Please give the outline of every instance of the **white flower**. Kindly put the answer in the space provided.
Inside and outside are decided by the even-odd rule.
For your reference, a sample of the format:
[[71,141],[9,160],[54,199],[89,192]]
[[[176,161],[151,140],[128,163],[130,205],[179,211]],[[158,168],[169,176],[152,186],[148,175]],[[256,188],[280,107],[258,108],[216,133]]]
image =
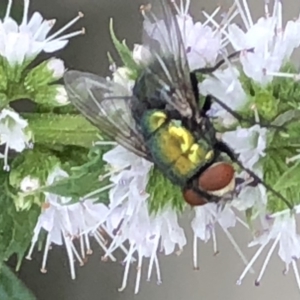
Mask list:
[[[158,284],[161,280],[157,252],[163,251],[167,255],[176,252],[176,244],[180,251],[186,243],[186,239],[183,230],[178,224],[177,216],[176,212],[169,207],[166,207],[155,215],[150,213],[147,200],[149,196],[146,192],[148,177],[152,164],[128,151],[119,145],[105,154],[103,159],[112,166],[112,174],[110,178],[114,185],[110,191],[110,203],[109,207],[110,211],[106,219],[106,224],[101,226],[111,235],[112,241],[110,246],[106,255],[109,255],[119,247],[127,254],[124,260],[125,266],[125,270],[121,290],[125,289],[127,282],[129,268],[131,261],[136,260],[133,256],[136,252],[138,259],[138,268],[135,293],[139,290],[142,262],[143,258],[150,258],[148,273],[149,280],[152,272],[153,265],[155,265]],[[129,250],[127,251],[122,244],[127,241],[129,242]]]
[[[206,78],[203,82],[199,84],[199,89],[202,95],[211,95],[223,102],[226,106],[234,111],[239,111],[247,105],[247,96],[239,80],[239,72],[234,66],[230,66],[227,68],[222,70],[218,70],[214,72],[214,76]],[[208,114],[213,117],[217,117],[220,122],[223,126],[228,127],[235,123],[236,119],[227,110],[223,108],[217,103],[213,103],[211,110]]]
[[247,31],[243,32],[236,24],[229,25],[228,30],[228,38],[235,50],[249,49],[254,48],[254,52],[243,52],[240,58],[245,74],[260,84],[264,85],[271,81],[280,69],[284,62],[289,59],[294,49],[300,45],[300,27],[299,18],[294,21],[289,21],[283,29],[282,20],[282,2],[278,0],[275,0],[271,17],[269,14],[268,2],[266,5],[266,15],[259,19],[255,24],[253,21],[246,1],[245,11],[241,9],[241,5],[238,6]]
[[[67,251],[70,267],[72,279],[75,279],[74,259],[77,259],[82,266],[87,255],[92,253],[88,236],[91,229],[105,217],[107,213],[107,209],[105,205],[101,204],[95,204],[92,199],[85,200],[78,203],[70,203],[71,198],[61,197],[57,195],[49,193],[45,193],[46,198],[41,215],[39,216],[38,221],[34,230],[31,247],[27,256],[27,259],[31,259],[32,252],[42,229],[47,232],[47,237],[45,246],[41,272],[46,273],[46,265],[48,253],[52,244],[61,245],[64,243]],[[58,180],[68,177],[67,173],[58,167],[56,167],[48,177],[47,182],[48,186]],[[80,253],[78,252],[73,243],[73,239],[76,238],[80,239]],[[100,231],[94,233],[100,240],[104,240]],[[103,248],[105,249],[105,242],[103,242]]]
[[112,81],[116,83],[121,87],[123,88],[122,95],[126,96],[124,94],[125,90],[127,95],[132,95],[132,89],[134,85],[135,81],[130,78],[130,71],[128,68],[124,67],[119,67],[113,72],[112,77]]
[[145,46],[137,44],[134,44],[134,46],[132,54],[133,58],[137,63],[142,64],[146,64],[150,61],[151,57],[151,53],[149,51]]
[[47,67],[52,74],[53,79],[55,80],[60,79],[63,75],[65,71],[65,68],[64,63],[61,59],[51,58],[47,63]]
[[189,5],[189,1],[187,1],[186,7],[182,9],[177,8],[178,13],[177,17],[177,21],[182,34],[183,42],[185,46],[187,58],[191,71],[215,64],[218,56],[221,51],[222,47],[222,35],[221,31],[212,28],[206,23],[202,24],[201,22],[194,22],[192,18],[188,13]]
[[20,190],[24,192],[34,191],[40,187],[40,180],[37,178],[33,177],[29,175],[22,179],[22,181],[20,183]]
[[195,212],[195,216],[191,224],[192,228],[194,232],[193,259],[194,269],[198,269],[197,246],[197,240],[198,238],[206,243],[208,241],[212,238],[213,242],[214,253],[215,255],[219,252],[217,247],[216,232],[215,230],[218,223],[219,225],[245,264],[248,264],[248,262],[242,251],[230,233],[228,229],[236,226],[237,221],[241,222],[246,228],[247,226],[244,222],[237,218],[233,210],[231,209],[229,204],[226,204],[223,210],[220,210],[217,204],[213,203],[208,203],[208,204],[194,208]]
[[[223,50],[224,46],[222,43],[222,33],[232,18],[230,17],[225,24],[219,25],[215,22],[213,22],[214,28],[210,27],[208,24],[212,17],[216,15],[220,8],[219,6],[211,16],[205,13],[208,20],[208,22],[202,24],[201,22],[194,22],[192,18],[188,13],[190,1],[182,1],[178,7],[174,1],[173,3],[177,12],[176,16],[178,25],[180,30],[188,61],[191,71],[208,66],[214,65],[219,54]],[[169,45],[168,41],[170,41],[165,37],[170,34],[177,34],[176,28],[175,30],[170,23],[171,28],[166,28],[166,27],[161,19],[155,23],[151,23],[145,16],[144,27],[146,33],[159,42],[163,51],[167,51],[175,47],[175,45]]]
[[[232,203],[232,206],[241,211],[244,211],[250,208],[255,208],[257,209],[257,213],[261,214],[265,209],[265,206],[267,202],[267,198],[266,191],[265,187],[259,184],[257,187],[253,187],[249,186],[243,187],[238,196],[239,197],[236,197]],[[256,168],[255,172],[260,178],[262,174],[262,172],[258,174],[257,170]],[[254,216],[254,212],[253,210],[253,214]]]
[[265,151],[267,144],[267,129],[263,128],[258,125],[255,125],[249,128],[239,128],[233,131],[229,131],[222,134],[222,140],[227,144],[231,146],[239,156],[240,160],[246,168],[253,169],[254,165],[260,160],[260,158],[265,156]]
[[[187,242],[183,229],[179,226],[177,212],[175,209],[168,205],[156,213],[149,212],[149,196],[146,191],[149,173],[153,164],[139,157],[120,146],[118,146],[104,154],[103,158],[111,167],[108,174],[102,177],[109,176],[113,185],[110,189],[109,196],[109,212],[104,222],[97,225],[102,227],[111,236],[112,240],[111,244],[108,248],[107,256],[112,254],[115,250],[119,248],[125,252],[126,256],[124,260],[125,268],[122,285],[120,290],[124,290],[127,284],[128,275],[130,263],[135,260],[134,254],[137,255],[138,263],[135,291],[136,294],[139,289],[141,274],[141,270],[143,258],[150,258],[148,272],[148,280],[150,280],[153,266],[154,264],[156,269],[158,282],[162,281],[159,267],[157,253],[162,251],[166,255],[174,253],[180,253]],[[192,223],[192,227],[194,231],[194,265],[197,269],[197,239],[199,238],[205,242],[212,236],[214,243],[215,253],[217,250],[215,232],[215,225],[219,224],[244,262],[248,263],[242,252],[228,230],[228,228],[235,226],[237,220],[247,227],[240,219],[236,217],[228,203],[221,212],[216,204],[212,203],[203,206],[195,208],[196,215]],[[124,246],[125,241],[130,245],[128,251]]]
[[[251,247],[259,245],[259,249],[255,253],[250,262],[242,273],[236,284],[241,284],[243,279],[247,273],[249,269],[255,262],[267,245],[273,241],[263,264],[260,272],[255,282],[256,285],[259,285],[274,252],[278,245],[278,255],[285,264],[284,274],[287,274],[291,264],[300,290],[300,279],[297,265],[297,261],[300,257],[300,236],[297,232],[295,215],[291,215],[290,209],[277,215],[275,214],[268,217],[267,219],[269,226],[263,230],[259,236],[248,245]],[[299,206],[295,209],[299,214]]]
[[47,37],[48,34],[55,24],[55,20],[43,20],[42,15],[36,11],[28,21],[29,0],[24,0],[24,9],[22,21],[19,26],[10,16],[13,0],[9,0],[5,16],[3,20],[0,20],[0,55],[4,56],[12,64],[21,64],[28,60],[32,60],[42,51],[49,53],[54,52],[66,46],[70,38],[83,33],[83,30],[78,31],[61,36],[62,33],[80,19],[83,15],[81,13],[57,32]]
[[28,124],[28,122],[22,118],[20,116],[17,112],[9,109],[3,109],[0,114],[0,144],[5,144],[4,163],[4,168],[9,171],[9,167],[7,162],[8,150],[12,149],[18,152],[22,152],[25,148],[29,146],[29,143],[31,136],[30,132],[26,131]]
[[68,95],[64,86],[62,84],[61,86],[57,86],[56,89],[56,93],[55,100],[58,104],[64,106],[62,105],[67,105],[69,102]]

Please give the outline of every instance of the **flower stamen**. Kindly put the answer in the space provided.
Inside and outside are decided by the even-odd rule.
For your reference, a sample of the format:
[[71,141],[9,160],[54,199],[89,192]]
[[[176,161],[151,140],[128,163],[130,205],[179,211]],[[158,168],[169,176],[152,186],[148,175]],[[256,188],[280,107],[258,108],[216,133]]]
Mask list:
[[160,268],[158,258],[159,257],[155,256],[155,263],[157,275],[157,283],[159,286],[162,282]]
[[[238,245],[231,234],[226,228],[222,227],[223,230],[229,240],[240,257],[246,266],[247,265],[249,264],[249,263],[247,259]],[[254,271],[251,267],[249,270],[250,273],[254,273]]]
[[142,262],[143,258],[141,254],[141,250],[139,246],[138,253],[138,262],[136,278],[135,290],[135,294],[137,294],[139,290],[141,278]]
[[150,281],[151,276],[153,267],[153,262],[154,264],[155,259],[157,259],[157,254],[156,254],[158,246],[159,240],[159,235],[154,239],[156,239],[153,247],[149,263],[148,270],[147,281]]
[[266,19],[270,17],[269,6],[269,0],[265,0],[264,2],[265,2],[264,6],[265,10],[265,17]]
[[27,24],[28,20],[28,14],[30,1],[28,0],[24,0],[24,6],[23,17],[21,25],[23,25]]
[[245,276],[251,268],[254,263],[261,253],[267,244],[265,243],[263,244],[262,244],[250,261],[240,276],[236,283],[237,285],[241,285],[242,281],[243,280]]
[[253,22],[249,7],[248,2],[247,4],[247,0],[243,0],[243,3],[246,14],[247,19],[250,27],[252,27],[253,26]]
[[[72,26],[82,18],[84,17],[84,14],[81,12],[79,12],[77,17],[76,17],[72,20],[69,22],[55,33],[49,36],[45,41],[46,42],[52,41],[54,39],[62,33]],[[82,34],[82,30],[76,32],[76,35],[78,35]],[[65,35],[64,38],[65,40],[67,36],[69,35]],[[63,38],[61,37],[58,39],[60,40]],[[71,32],[70,36],[72,34]]]
[[115,262],[116,260],[116,259],[112,254],[107,252],[108,250],[104,243],[103,242],[102,240],[101,242],[101,236],[96,230],[94,233],[94,236],[97,242],[100,246],[106,253],[105,257],[110,257],[108,258],[112,259],[110,260]]
[[278,234],[269,251],[267,254],[266,258],[264,262],[261,270],[258,277],[255,282],[255,285],[258,286],[260,285],[260,282],[269,262],[272,255],[279,241],[281,234]]
[[43,257],[41,270],[39,270],[43,273],[46,273],[47,271],[46,266],[48,255],[50,249],[51,237],[50,232],[47,236],[46,243],[44,248],[44,252]]
[[[105,255],[106,255],[107,257],[108,253],[112,253],[118,246],[127,256],[129,252],[128,251],[125,246],[121,242],[117,247],[116,245],[115,249],[111,250],[111,248],[113,241],[110,246]],[[103,228],[111,239],[114,241],[116,238],[116,237],[110,234],[105,225],[102,225]],[[132,262],[136,261],[136,260],[133,256],[132,258]]]
[[72,244],[72,241],[70,241],[70,238],[63,234],[63,237],[65,241],[66,251],[67,249],[67,254],[69,259],[69,263],[71,275],[71,278],[74,280],[76,277],[75,273],[74,258],[72,249],[70,245],[71,242]]
[[286,78],[291,78],[295,80],[295,81],[299,81],[300,79],[300,74],[285,73],[283,72],[275,72],[267,71],[266,75],[279,77]]
[[5,145],[4,154],[4,158],[3,156],[4,162],[3,170],[5,171],[9,171],[10,169],[10,167],[8,163],[8,157],[9,149],[9,145],[7,142]]
[[194,270],[199,270],[198,261],[198,238],[196,234],[194,234],[193,243],[193,266]]
[[[221,8],[221,6],[218,6],[213,12],[211,15],[207,14],[204,10],[202,12],[206,18],[206,20],[203,24],[203,26],[207,26],[216,15],[217,15]],[[217,23],[217,27],[214,23],[212,24],[218,28],[219,26]]]
[[86,248],[87,248],[87,252],[86,250],[87,255],[91,255],[93,252],[91,249],[90,245],[90,241],[87,233],[84,233]]
[[246,16],[241,4],[239,0],[235,0],[236,5],[238,9],[240,15],[242,19],[247,30],[251,29],[250,28],[250,25],[249,21]]
[[296,261],[294,260],[292,260],[292,264],[296,280],[299,290],[300,290],[300,279],[299,272]]
[[83,266],[84,264],[84,262],[80,256],[76,248],[72,242],[70,244],[72,250],[75,255],[75,256],[79,262],[80,266]]
[[101,188],[90,193],[86,195],[85,196],[83,200],[81,201],[85,201],[84,200],[92,197],[102,192],[112,188],[112,186],[113,188],[115,184],[111,184],[107,185]]
[[220,253],[219,252],[217,245],[217,242],[215,230],[215,228],[213,225],[212,230],[212,234],[213,248],[214,256],[216,256]]
[[86,29],[83,27],[82,29],[68,34],[62,36],[56,39],[57,41],[66,40],[72,38],[76,36],[83,35],[86,33]]
[[8,3],[6,13],[4,19],[5,21],[8,17],[9,18],[11,11],[13,0],[9,0]]
[[126,289],[127,284],[129,271],[131,260],[131,258],[135,249],[134,245],[131,242],[130,247],[128,254],[126,258],[126,263],[123,277],[122,286],[117,290],[120,291],[124,291],[125,287]]
[[80,236],[80,246],[81,256],[84,260],[86,257],[84,246],[84,237],[82,233]]

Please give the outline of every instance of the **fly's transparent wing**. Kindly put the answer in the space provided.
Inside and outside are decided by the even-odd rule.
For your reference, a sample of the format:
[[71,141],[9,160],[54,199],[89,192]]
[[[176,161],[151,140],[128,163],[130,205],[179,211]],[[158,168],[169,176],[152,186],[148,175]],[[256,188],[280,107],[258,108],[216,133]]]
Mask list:
[[65,73],[64,78],[67,92],[71,102],[90,122],[109,138],[115,141],[121,145],[139,156],[149,159],[150,155],[142,135],[139,132],[132,116],[130,107],[131,103],[134,99],[133,96],[128,96],[128,91],[120,85],[93,74],[76,71],[69,71]]
[[150,87],[149,90],[155,85],[162,90],[161,96],[162,100],[166,102],[170,107],[180,112],[182,116],[190,118],[199,116],[196,100],[194,95],[190,77],[190,73],[186,53],[187,49],[185,49],[183,32],[185,32],[183,20],[179,21],[183,24],[178,23],[180,17],[174,12],[174,5],[171,0],[152,0],[152,3],[141,7],[144,18],[144,25],[143,44],[149,50],[150,62],[146,67],[145,74],[145,85]]

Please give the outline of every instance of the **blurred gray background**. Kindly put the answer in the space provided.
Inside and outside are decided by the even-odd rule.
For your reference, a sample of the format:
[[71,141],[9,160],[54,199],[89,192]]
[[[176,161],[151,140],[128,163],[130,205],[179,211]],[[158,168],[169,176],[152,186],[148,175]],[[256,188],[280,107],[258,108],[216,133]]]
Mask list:
[[[100,260],[102,253],[96,244],[94,248],[94,253],[84,267],[77,269],[77,277],[74,281],[70,279],[68,263],[65,249],[56,247],[50,252],[48,263],[48,274],[39,273],[43,254],[36,252],[31,262],[25,261],[20,273],[21,278],[40,300],[105,300],[130,299],[142,300],[163,299],[182,300],[186,299],[193,300],[199,299],[210,300],[228,299],[233,300],[287,299],[291,300],[300,299],[300,296],[292,270],[286,277],[282,275],[283,266],[276,253],[272,258],[260,287],[254,287],[255,275],[248,275],[241,286],[236,286],[236,281],[243,269],[243,264],[222,231],[218,230],[217,236],[220,254],[214,258],[211,242],[199,246],[200,271],[193,271],[192,264],[192,238],[190,224],[191,212],[187,212],[181,221],[187,231],[188,237],[188,245],[182,255],[178,257],[174,255],[160,258],[163,284],[156,286],[155,275],[152,282],[145,282],[146,274],[142,277],[140,293],[135,296],[133,292],[136,272],[134,265],[131,269],[128,287],[124,292],[120,293],[116,290],[121,284],[123,268],[119,263],[104,263]],[[69,45],[56,55],[65,60],[68,67],[97,73],[103,75],[108,75],[107,51],[114,53],[108,31],[109,17],[114,17],[115,30],[119,38],[126,38],[129,45],[140,42],[141,28],[141,20],[138,9],[143,0],[31,0],[31,10],[39,10],[48,20],[54,17],[58,18],[57,28],[75,16],[81,10],[86,16],[75,27],[80,28],[84,26],[87,32],[85,36],[78,37],[71,40]],[[201,8],[211,13],[220,1],[216,0],[207,1],[199,0],[193,0],[191,9],[194,16],[201,19]],[[247,249],[246,245],[251,240],[248,234],[241,226],[237,226],[232,232],[239,244],[245,246],[243,250],[251,258],[254,249]],[[300,1],[284,0],[284,12],[285,18],[299,16]],[[249,0],[254,17],[262,14],[264,7],[264,0]],[[258,274],[266,253],[265,251],[255,266]],[[225,7],[229,7],[231,0],[221,0],[221,4]],[[144,272],[147,271],[147,261],[144,261]]]

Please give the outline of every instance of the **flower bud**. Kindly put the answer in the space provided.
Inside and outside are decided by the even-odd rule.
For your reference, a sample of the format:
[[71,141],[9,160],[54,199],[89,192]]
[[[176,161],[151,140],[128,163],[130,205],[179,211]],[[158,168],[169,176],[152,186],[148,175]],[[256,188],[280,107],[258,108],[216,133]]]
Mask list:
[[132,56],[133,54],[133,58],[137,63],[142,64],[144,64],[148,62],[151,58],[151,54],[148,49],[144,46],[143,45],[135,44],[134,46]]
[[50,59],[47,63],[47,67],[52,74],[53,78],[53,79],[57,80],[61,78],[63,75],[65,71],[65,69],[64,62],[60,59],[52,58],[54,59]]
[[24,192],[28,192],[33,191],[39,188],[40,186],[40,182],[38,178],[32,177],[29,175],[24,178],[23,179],[20,183],[20,190]]
[[65,88],[61,85],[62,86],[57,86],[56,89],[57,93],[55,97],[55,101],[60,105],[65,105],[69,104],[69,101],[67,93]]

